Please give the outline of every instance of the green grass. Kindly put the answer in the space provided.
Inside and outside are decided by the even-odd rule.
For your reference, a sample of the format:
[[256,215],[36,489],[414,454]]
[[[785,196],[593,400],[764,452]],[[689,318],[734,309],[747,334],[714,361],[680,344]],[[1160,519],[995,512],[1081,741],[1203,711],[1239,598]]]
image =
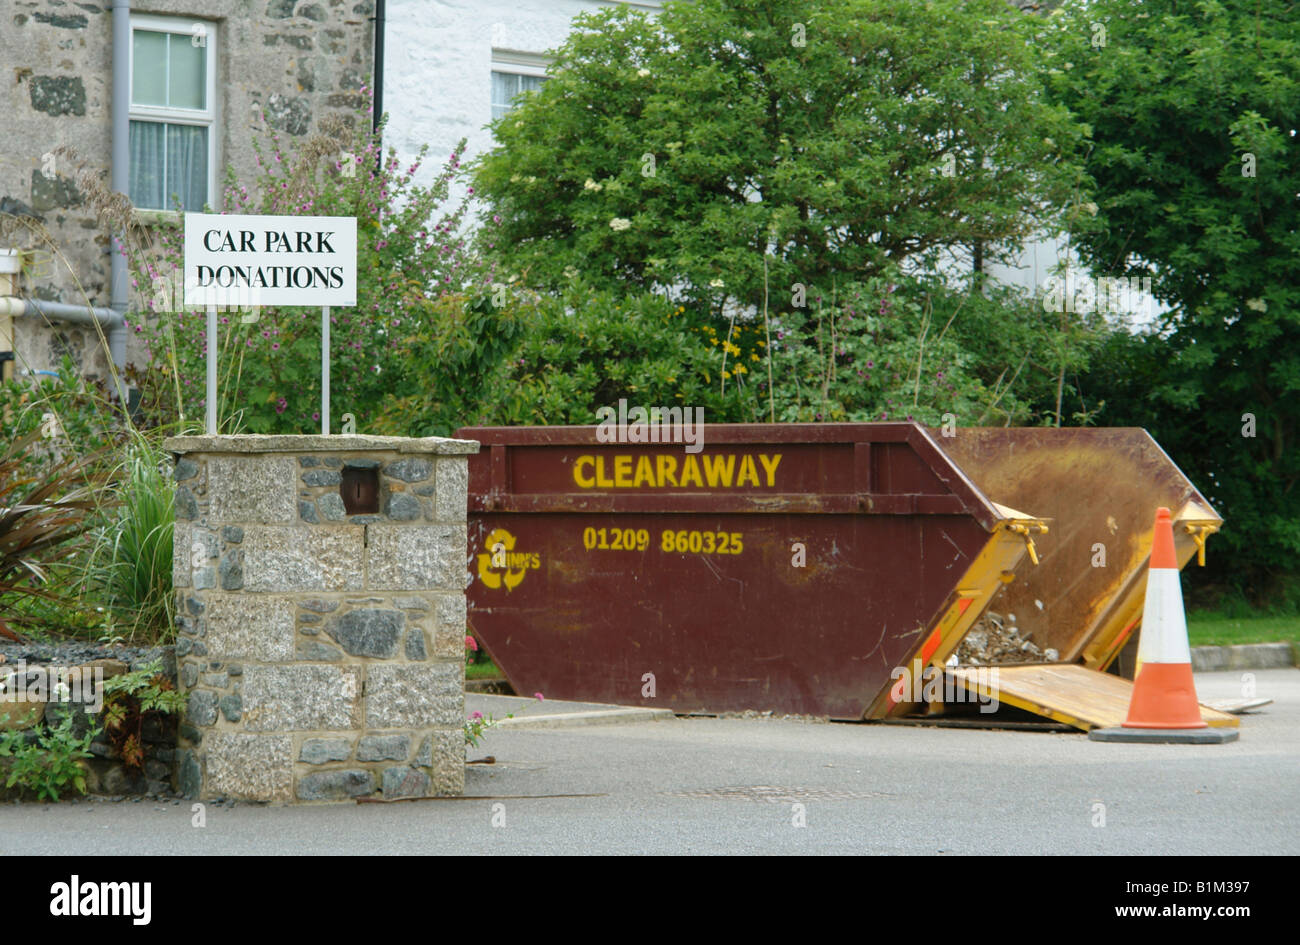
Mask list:
[[490,659],[480,663],[467,663],[465,675],[468,680],[495,678],[503,678],[501,672]]
[[1188,614],[1188,630],[1190,645],[1195,646],[1283,642],[1300,643],[1300,617],[1268,616],[1245,618],[1231,618],[1212,613],[1194,613]]

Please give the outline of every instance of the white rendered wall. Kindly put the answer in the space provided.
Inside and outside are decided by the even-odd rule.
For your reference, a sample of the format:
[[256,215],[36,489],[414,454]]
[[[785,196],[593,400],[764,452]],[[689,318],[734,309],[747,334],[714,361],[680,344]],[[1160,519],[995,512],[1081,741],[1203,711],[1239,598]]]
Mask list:
[[[1119,277],[1121,272],[1089,272],[1063,238],[1044,238],[1026,242],[1023,251],[1012,265],[986,263],[984,272],[992,279],[1005,285],[1019,286],[1034,294],[1054,289],[1076,300],[1083,291],[1082,281]],[[1119,310],[1103,308],[1100,296],[1097,305],[1113,324],[1122,325],[1134,331],[1153,326],[1170,309],[1147,292],[1130,291],[1121,293]],[[1070,273],[1062,284],[1055,268],[1068,256],[1070,263]]]
[[[660,8],[658,3],[614,3],[591,0],[387,0],[383,108],[390,116],[384,147],[394,147],[406,167],[425,143],[429,144],[429,157],[416,180],[426,184],[443,164],[460,138],[469,139],[464,161],[470,161],[492,147],[492,137],[485,127],[491,120],[491,78],[494,49],[541,55],[563,44],[575,15],[621,5],[652,12]],[[536,72],[525,67],[504,64],[494,67],[503,72]]]

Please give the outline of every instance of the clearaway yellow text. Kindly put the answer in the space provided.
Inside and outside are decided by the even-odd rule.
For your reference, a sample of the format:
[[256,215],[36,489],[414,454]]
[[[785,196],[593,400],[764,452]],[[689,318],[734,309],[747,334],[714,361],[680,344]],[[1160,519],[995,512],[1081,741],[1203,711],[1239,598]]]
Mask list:
[[712,489],[743,488],[747,486],[773,488],[776,484],[776,473],[783,454],[734,454],[688,455],[584,455],[577,457],[573,465],[573,480],[581,489],[689,488]]

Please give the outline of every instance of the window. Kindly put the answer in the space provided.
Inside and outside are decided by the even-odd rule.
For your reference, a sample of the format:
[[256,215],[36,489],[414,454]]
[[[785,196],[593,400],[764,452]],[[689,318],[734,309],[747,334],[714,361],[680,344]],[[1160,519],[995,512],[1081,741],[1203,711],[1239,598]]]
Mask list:
[[502,72],[493,70],[492,75],[492,120],[497,120],[512,110],[515,104],[513,98],[523,92],[533,91],[541,87],[546,77]]
[[212,172],[216,162],[215,119],[215,71],[216,39],[214,26],[200,21],[133,16],[130,71],[129,160],[129,195],[137,208],[163,210],[181,209],[199,211],[214,201]]
[[515,97],[522,93],[538,90],[546,79],[545,70],[547,58],[535,54],[504,50],[494,50],[491,95],[491,116],[494,121],[504,116],[516,106]]

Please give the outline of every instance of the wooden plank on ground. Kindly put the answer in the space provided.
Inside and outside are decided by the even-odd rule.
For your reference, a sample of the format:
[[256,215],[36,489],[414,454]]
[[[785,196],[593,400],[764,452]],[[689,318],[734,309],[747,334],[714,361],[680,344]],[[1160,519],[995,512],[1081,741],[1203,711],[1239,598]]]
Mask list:
[[[1120,677],[1072,664],[1016,664],[997,666],[996,686],[990,676],[991,667],[958,666],[946,668],[946,672],[965,688],[988,696],[995,695],[1002,702],[1083,730],[1121,726],[1127,716],[1133,683]],[[1208,725],[1216,727],[1237,727],[1240,723],[1236,717],[1201,705],[1202,718]]]

